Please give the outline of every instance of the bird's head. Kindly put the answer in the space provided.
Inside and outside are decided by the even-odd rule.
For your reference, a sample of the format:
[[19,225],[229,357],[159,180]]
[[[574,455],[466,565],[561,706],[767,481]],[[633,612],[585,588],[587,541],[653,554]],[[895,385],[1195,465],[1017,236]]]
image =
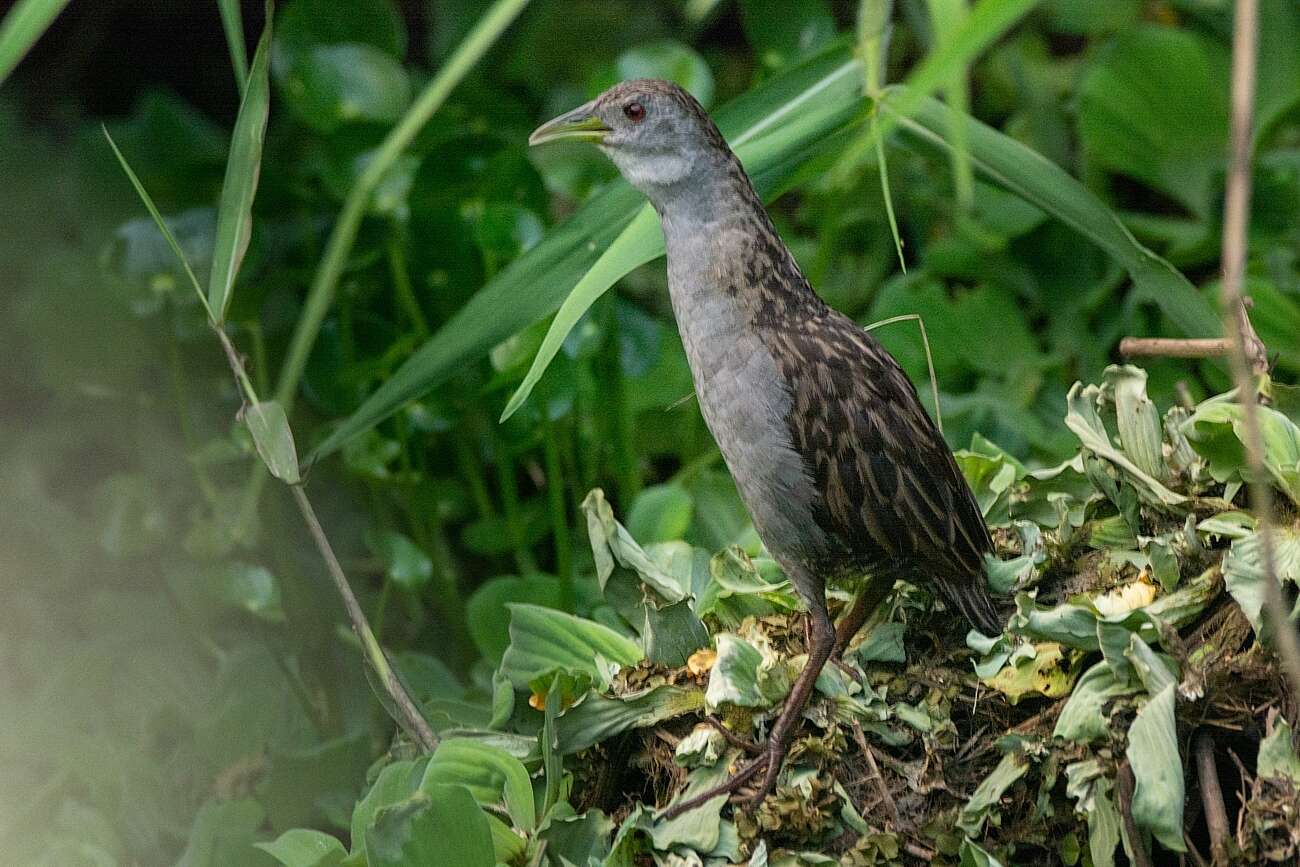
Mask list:
[[675,84],[653,78],[623,82],[609,89],[593,100],[542,125],[529,138],[530,146],[555,141],[578,141],[596,144],[614,163],[629,182],[654,200],[667,189],[689,181],[694,173],[718,162],[718,158],[731,155],[712,121],[695,98]]

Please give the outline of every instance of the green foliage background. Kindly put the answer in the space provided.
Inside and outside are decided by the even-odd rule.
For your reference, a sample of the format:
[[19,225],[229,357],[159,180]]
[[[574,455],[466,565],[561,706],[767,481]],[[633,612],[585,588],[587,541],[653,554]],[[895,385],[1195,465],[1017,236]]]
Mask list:
[[[858,5],[840,2],[534,0],[399,157],[370,198],[299,383],[287,396],[300,453],[322,448],[308,487],[377,632],[440,728],[496,729],[507,752],[545,716],[526,707],[531,670],[513,667],[518,696],[493,675],[510,652],[510,603],[565,610],[625,633],[588,539],[587,491],[602,486],[635,541],[758,552],[756,539],[695,407],[650,230],[626,243],[519,411],[497,424],[546,337],[550,316],[640,205],[596,152],[524,147],[534,125],[627,76],[668,76],[688,86],[737,136],[758,129],[745,155],[784,235],[819,292],[863,323],[917,312],[928,330],[950,444],[965,448],[977,434],[1029,467],[1054,466],[1078,451],[1079,437],[1062,423],[1073,382],[1099,382],[1121,336],[1181,335],[1212,307],[1144,286],[1141,268],[1096,244],[1048,198],[1025,200],[987,174],[1003,140],[955,132],[941,111],[896,121],[883,146],[907,271],[900,271],[854,55]],[[0,93],[0,278],[4,283],[0,495],[5,505],[0,651],[0,844],[13,864],[335,864],[346,853],[304,834],[302,857],[253,848],[293,828],[327,829],[378,864],[419,863],[410,828],[445,822],[472,852],[502,824],[552,819],[571,836],[611,830],[553,812],[561,798],[551,756],[540,793],[508,764],[472,793],[501,792],[505,813],[486,814],[451,790],[429,789],[446,812],[408,801],[366,850],[357,845],[374,814],[353,805],[383,785],[410,794],[415,764],[387,766],[393,727],[368,688],[359,653],[304,530],[279,484],[262,485],[248,429],[233,420],[240,396],[175,256],[139,205],[92,118],[71,104],[32,120],[41,69],[19,68]],[[1229,4],[1218,0],[1047,0],[974,6],[1016,8],[975,61],[946,64],[937,95],[1066,171],[1138,240],[1182,271],[1205,300],[1215,298],[1227,123]],[[482,4],[455,0],[418,3],[419,33],[389,0],[287,0],[277,9],[270,61],[270,111],[247,255],[228,301],[227,333],[246,354],[259,394],[273,394],[332,226],[366,163],[482,13]],[[1263,0],[1249,281],[1255,323],[1285,382],[1300,374],[1300,13],[1287,0]],[[141,92],[126,116],[103,119],[202,279],[226,248],[217,209],[230,152],[230,127],[164,88]],[[933,23],[951,3],[898,0],[883,81],[902,82],[942,47]],[[1216,365],[1156,360],[1148,366],[1150,396],[1161,409],[1224,391],[1228,380]],[[875,332],[922,384],[926,357],[911,325]],[[552,694],[581,693],[609,674],[599,666]],[[1045,174],[1039,192],[1070,193]],[[205,71],[237,87],[227,65]]]

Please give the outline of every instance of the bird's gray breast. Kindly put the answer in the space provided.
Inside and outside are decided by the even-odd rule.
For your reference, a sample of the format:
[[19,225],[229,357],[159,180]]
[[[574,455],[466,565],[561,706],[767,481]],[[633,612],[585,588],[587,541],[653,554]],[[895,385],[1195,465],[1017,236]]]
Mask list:
[[800,456],[793,447],[787,420],[794,400],[773,354],[751,322],[744,303],[728,293],[704,284],[688,273],[675,273],[670,263],[670,285],[674,310],[690,366],[701,412],[720,449],[759,534],[771,553],[780,560],[806,561],[805,554],[821,549],[826,543],[825,534],[813,519],[812,500],[816,491]]

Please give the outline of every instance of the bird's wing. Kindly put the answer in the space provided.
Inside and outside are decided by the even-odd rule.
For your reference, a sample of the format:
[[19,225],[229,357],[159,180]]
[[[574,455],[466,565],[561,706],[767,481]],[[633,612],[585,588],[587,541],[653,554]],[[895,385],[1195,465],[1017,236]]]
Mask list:
[[848,549],[844,552],[873,565],[917,566],[942,582],[972,578],[982,582],[983,556],[992,546],[981,512],[947,445],[920,402],[915,388],[897,363],[878,342],[847,317],[828,309],[811,316],[771,321],[762,328],[775,347],[784,377],[791,387],[794,404],[789,423],[792,440],[820,494],[817,522]]

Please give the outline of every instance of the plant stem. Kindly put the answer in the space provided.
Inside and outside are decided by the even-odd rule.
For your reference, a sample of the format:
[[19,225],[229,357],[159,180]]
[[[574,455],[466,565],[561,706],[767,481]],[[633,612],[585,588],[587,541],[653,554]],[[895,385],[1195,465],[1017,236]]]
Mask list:
[[605,361],[603,381],[607,390],[607,410],[612,420],[612,436],[615,452],[616,472],[620,504],[623,509],[628,509],[641,488],[640,474],[638,470],[632,419],[629,410],[619,342],[615,300],[610,298],[604,316],[606,339],[604,350]]
[[1267,375],[1267,353],[1251,324],[1242,293],[1247,250],[1247,236],[1251,189],[1252,119],[1255,90],[1258,15],[1257,0],[1236,0],[1232,58],[1231,143],[1223,221],[1221,310],[1225,331],[1233,349],[1228,358],[1242,411],[1249,479],[1250,504],[1259,522],[1258,532],[1263,556],[1265,600],[1279,656],[1295,694],[1300,694],[1300,643],[1289,621],[1289,611],[1283,599],[1278,581],[1273,533],[1273,501],[1264,466],[1264,447],[1258,416],[1255,376]]
[[413,289],[408,272],[401,238],[395,233],[389,237],[387,245],[387,256],[396,297],[403,311],[410,320],[418,338],[422,341],[428,338],[431,333],[429,325]]
[[311,505],[301,486],[290,486],[295,501],[343,602],[354,632],[361,641],[366,658],[375,671],[398,711],[399,721],[422,749],[431,752],[436,748],[438,741],[427,721],[398,679],[385,652],[379,644],[361,607],[357,600]]
[[517,568],[525,575],[534,573],[538,570],[531,551],[526,545],[524,528],[519,507],[513,460],[506,452],[503,444],[498,440],[495,459],[498,485],[503,509],[503,513],[514,550]]
[[477,23],[379,147],[349,192],[326,246],[325,254],[315,274],[280,373],[276,397],[288,414],[292,408],[298,385],[322,323],[332,304],[336,288],[373,192],[383,178],[454,89],[524,8],[530,0],[497,0]]
[[568,522],[563,469],[555,424],[548,416],[543,414],[543,444],[547,494],[550,508],[555,550],[556,570],[561,580],[562,595],[561,606],[564,610],[573,610],[573,579],[572,548]]
[[187,453],[187,460],[192,466],[200,492],[209,505],[215,505],[218,498],[216,489],[205,467],[193,461],[189,457],[197,447],[197,442],[189,416],[188,390],[186,386],[184,367],[175,333],[176,318],[174,304],[167,303],[170,319],[166,328],[168,359],[174,397],[177,406],[179,427],[184,447]]

